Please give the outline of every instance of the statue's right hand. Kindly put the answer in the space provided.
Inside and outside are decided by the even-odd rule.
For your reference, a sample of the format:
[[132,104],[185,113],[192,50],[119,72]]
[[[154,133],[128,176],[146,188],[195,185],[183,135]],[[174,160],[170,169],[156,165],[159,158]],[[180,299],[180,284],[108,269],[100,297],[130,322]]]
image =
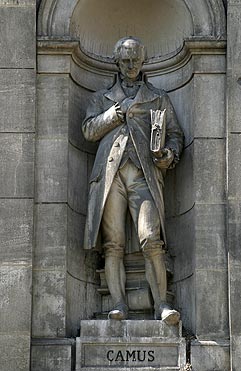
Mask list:
[[115,110],[117,114],[117,115],[121,121],[122,122],[124,122],[124,113],[122,112],[120,104],[117,102],[116,104],[115,102],[114,108],[115,106]]

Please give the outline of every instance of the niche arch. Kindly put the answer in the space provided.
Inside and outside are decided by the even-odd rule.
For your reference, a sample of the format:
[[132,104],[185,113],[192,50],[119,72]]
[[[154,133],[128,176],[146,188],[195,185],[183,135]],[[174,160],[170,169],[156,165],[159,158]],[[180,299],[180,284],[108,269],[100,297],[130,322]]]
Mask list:
[[[223,38],[226,32],[225,19],[225,10],[223,1],[219,0],[210,1],[206,0],[133,0],[131,9],[128,1],[124,0],[115,4],[110,0],[99,1],[95,0],[42,0],[39,10],[38,19],[38,36],[61,37],[66,37],[79,40],[81,49],[92,56],[110,57],[114,42],[121,37],[130,34],[138,36],[143,39],[144,44],[149,45],[149,57],[153,58],[162,55],[168,55],[181,46],[184,39],[193,36]],[[124,9],[130,9],[127,13]],[[139,22],[133,22],[134,18]]]

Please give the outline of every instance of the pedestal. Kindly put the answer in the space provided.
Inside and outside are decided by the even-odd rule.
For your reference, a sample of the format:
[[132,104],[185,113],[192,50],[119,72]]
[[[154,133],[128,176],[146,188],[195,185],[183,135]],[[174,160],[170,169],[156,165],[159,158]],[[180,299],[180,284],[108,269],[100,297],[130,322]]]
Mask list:
[[124,321],[104,320],[83,320],[81,323],[80,338],[76,338],[76,371],[102,371],[106,370],[121,371],[125,370],[142,371],[164,371],[183,370],[186,362],[186,344],[184,338],[181,337],[181,324],[178,326],[169,326],[161,321],[147,320],[128,320]]

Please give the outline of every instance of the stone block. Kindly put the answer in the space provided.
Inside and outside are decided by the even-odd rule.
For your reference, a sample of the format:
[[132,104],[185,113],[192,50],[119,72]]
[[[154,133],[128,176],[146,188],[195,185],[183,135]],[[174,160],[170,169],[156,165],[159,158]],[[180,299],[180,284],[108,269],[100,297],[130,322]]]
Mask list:
[[0,82],[1,86],[0,97],[0,106],[5,108],[1,110],[0,122],[0,132],[31,132],[35,131],[35,71],[23,69],[0,69]]
[[29,371],[30,365],[30,335],[19,334],[15,332],[12,334],[0,333],[0,371]]
[[58,73],[62,74],[65,73],[67,74],[70,73],[70,62],[71,56],[69,55],[53,55],[39,54],[37,57],[38,68],[38,72],[44,74],[42,73],[47,73],[51,74]]
[[82,214],[86,214],[88,195],[88,169],[87,154],[81,151],[69,144],[69,165],[68,188],[68,204],[73,210]]
[[230,294],[230,318],[231,330],[231,334],[235,336],[239,336],[241,332],[241,311],[239,310],[241,303],[240,281],[241,277],[241,263],[237,264],[237,262],[232,259],[230,261],[230,279],[229,283],[230,287],[229,286]]
[[101,311],[101,301],[100,296],[97,291],[98,286],[94,283],[87,281],[81,281],[77,278],[73,276],[68,273],[67,278],[67,288],[66,313],[67,325],[66,332],[67,336],[73,337],[78,336],[79,332],[80,324],[80,320],[89,318],[93,318],[95,313]]
[[20,332],[30,336],[31,326],[31,299],[32,271],[31,266],[17,265],[0,265],[0,299],[1,307],[0,314],[1,332],[7,333],[11,334],[15,332]]
[[83,243],[85,223],[85,218],[82,214],[77,213],[70,208],[68,208],[68,248],[67,261],[68,271],[75,277],[84,281],[96,281],[96,272],[98,257],[97,253],[91,251],[83,250]]
[[195,254],[196,264],[196,268],[201,269],[220,269],[218,268],[227,269],[228,264],[227,259],[226,234],[226,205],[222,204],[195,204],[195,236],[196,250]]
[[72,346],[71,341],[65,340],[48,340],[50,341],[44,340],[39,342],[35,340],[32,345],[31,358],[31,371],[73,371],[72,364]]
[[61,337],[65,336],[66,328],[66,273],[62,271],[52,270],[49,271],[45,270],[34,270],[33,275],[33,303],[32,326],[32,335],[35,337]]
[[82,131],[82,123],[84,119],[86,114],[86,110],[90,102],[92,94],[89,90],[77,85],[75,82],[71,81],[70,83],[69,102],[69,139],[72,144],[76,147],[85,152],[92,153],[96,153],[97,148],[97,144],[86,141],[83,136]]
[[229,341],[193,341],[191,345],[191,362],[193,371],[209,371],[213,370],[218,371],[230,371],[230,360]]
[[151,320],[127,320],[123,321],[101,320],[81,320],[80,336],[86,338],[86,337],[101,338],[105,337],[108,338],[142,338],[140,337],[149,338],[170,338],[179,338],[181,329],[179,326],[170,326],[166,325],[163,321]]
[[12,134],[2,133],[0,136],[0,156],[1,160],[0,169],[0,197],[33,197],[33,191],[34,185],[33,181],[34,175],[34,138],[32,134]]
[[[240,7],[240,0],[229,0],[228,13],[228,27],[227,32],[229,48],[228,63],[228,68],[229,66],[228,72],[235,72],[239,71],[240,73],[240,63],[239,63],[241,56],[241,52],[240,48],[241,44],[241,31],[239,26],[240,22],[240,14],[241,16]],[[230,67],[229,65],[230,62]]]
[[79,336],[80,322],[81,318],[86,318],[86,304],[87,306],[86,297],[86,283],[83,281],[81,281],[73,276],[67,272],[66,283],[67,287],[66,294],[66,335],[69,337],[74,337]]
[[[194,121],[195,125],[194,134],[195,137],[215,138],[223,138],[225,135],[225,89],[226,79],[225,74],[202,74],[194,76],[194,95],[195,99],[194,110]],[[205,155],[205,152],[202,153]]]
[[68,167],[68,143],[66,139],[38,139],[36,146],[36,202],[67,202],[67,189]]
[[228,131],[234,134],[236,131],[236,133],[240,133],[240,123],[241,107],[240,103],[241,95],[241,73],[240,64],[239,66],[239,70],[237,71],[233,70],[228,70],[228,75],[227,73],[228,79],[227,87],[228,103],[228,122],[227,120]]
[[194,207],[182,215],[166,219],[166,227],[168,246],[169,251],[174,264],[174,274],[170,284],[171,291],[175,294],[174,307],[180,311],[183,324],[186,329],[191,329],[194,333],[195,323],[194,315],[195,311],[195,282],[194,278],[195,270],[195,210]]
[[194,265],[194,246],[195,236],[194,232],[195,228],[194,222],[195,212],[193,207],[189,211],[179,216],[166,219],[166,230],[167,234],[168,248],[174,262],[174,280],[176,281],[182,280],[189,276],[193,273]]
[[228,307],[228,281],[227,270],[221,269],[203,269],[201,270],[197,269],[195,273],[196,308],[195,307],[196,319],[196,329],[195,333],[200,340],[210,339],[227,338],[229,337]]
[[241,179],[241,163],[240,159],[241,153],[241,135],[239,134],[230,134],[229,138],[228,153],[228,159],[229,163],[228,170],[228,182],[229,198],[232,199],[238,198],[240,201],[241,197],[241,189],[240,185]]
[[34,6],[36,2],[35,0],[0,0],[0,6],[27,6],[31,5]]
[[67,204],[38,204],[35,209],[35,239],[34,262],[35,268],[44,268],[65,269],[67,262]]
[[71,74],[73,81],[76,81],[78,85],[82,87],[88,91],[98,91],[102,89],[109,89],[114,84],[115,80],[115,73],[111,72],[104,72],[103,69],[101,74],[97,72],[97,73],[93,70],[91,70],[76,64],[72,57],[70,62],[70,66]]
[[38,122],[37,133],[39,138],[45,138],[47,139],[60,137],[61,138],[67,138],[68,134],[68,112],[69,90],[69,78],[64,75],[56,76],[43,75],[39,75],[38,79],[37,88],[38,110]]
[[[192,56],[194,60],[194,70],[197,75],[194,76],[198,78],[201,76],[197,74],[203,74],[204,80],[204,87],[208,82],[208,78],[210,78],[211,89],[215,90],[219,85],[217,81],[223,81],[226,70],[226,54],[223,48],[223,54],[201,54],[197,54]],[[214,93],[217,97],[218,92],[214,91]],[[197,86],[200,84],[196,84],[196,88]],[[222,52],[222,49],[219,50]],[[200,94],[200,92],[197,93]]]
[[231,356],[232,367],[232,371],[239,371],[241,362],[241,340],[240,331],[239,334],[236,335],[231,337],[231,352],[232,352],[230,356]]
[[[195,296],[196,292],[195,287],[195,280],[194,275],[192,272],[189,276],[185,276],[184,279],[176,280],[175,277],[171,286],[172,291],[175,293],[174,303],[174,307],[179,311],[181,316],[181,320],[183,324],[183,328],[190,334],[194,334],[196,326],[195,309]],[[178,269],[181,270],[181,267]]]
[[17,263],[22,262],[30,263],[32,259],[32,251],[33,217],[33,200],[24,199],[2,199],[0,202],[0,242],[1,240],[0,259],[0,263]]
[[191,165],[193,161],[193,145],[191,145],[183,151],[181,159],[179,163],[175,169],[168,171],[166,176],[165,183],[164,192],[166,213],[166,217],[175,217],[184,213],[185,213],[193,207],[195,194],[193,188],[193,168]]
[[36,12],[35,6],[18,6],[17,8],[14,6],[0,6],[0,42],[2,51],[0,58],[0,68],[35,68],[36,52]]
[[[183,86],[181,86],[178,90],[175,79],[173,86],[174,91],[172,91],[168,94],[174,107],[179,123],[183,130],[185,139],[185,147],[189,146],[193,142],[194,133],[193,120],[194,122],[193,113],[194,113],[193,109],[192,104],[187,104],[187,102],[192,102],[194,94],[194,88],[193,79],[190,78],[193,72],[192,65],[188,63],[190,70],[190,74],[188,74],[188,82]],[[169,75],[164,73],[163,77],[169,85]],[[160,85],[160,87],[165,89],[165,87]],[[182,72],[183,74],[183,69]]]
[[196,196],[196,201],[201,202],[207,202],[215,203],[225,201],[225,143],[224,139],[195,139],[194,144],[194,152],[193,156],[194,168],[194,184]]
[[183,368],[185,364],[185,341],[180,337],[178,327],[171,327],[164,324],[160,321],[106,321],[81,321],[81,337],[76,340],[76,371],[82,370],[89,371],[109,369],[113,369],[119,371],[128,369],[136,371],[154,369],[160,369],[167,371],[174,369],[179,370]]
[[99,288],[99,284],[98,286],[95,282],[88,281],[86,287],[86,317],[83,318],[94,318],[94,314],[97,313],[99,313],[101,310],[101,298],[97,290]]

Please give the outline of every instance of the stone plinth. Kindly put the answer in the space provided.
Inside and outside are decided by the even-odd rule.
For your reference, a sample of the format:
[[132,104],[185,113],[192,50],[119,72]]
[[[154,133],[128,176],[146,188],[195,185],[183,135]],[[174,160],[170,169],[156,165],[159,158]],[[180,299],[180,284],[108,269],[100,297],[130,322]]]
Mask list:
[[106,320],[85,320],[81,322],[80,338],[77,338],[76,345],[76,371],[90,371],[113,370],[117,371],[130,370],[140,371],[159,370],[165,371],[178,370],[182,370],[185,365],[186,358],[185,345],[185,341],[181,336],[181,324],[178,326],[168,326],[161,321],[147,320],[120,321]]

